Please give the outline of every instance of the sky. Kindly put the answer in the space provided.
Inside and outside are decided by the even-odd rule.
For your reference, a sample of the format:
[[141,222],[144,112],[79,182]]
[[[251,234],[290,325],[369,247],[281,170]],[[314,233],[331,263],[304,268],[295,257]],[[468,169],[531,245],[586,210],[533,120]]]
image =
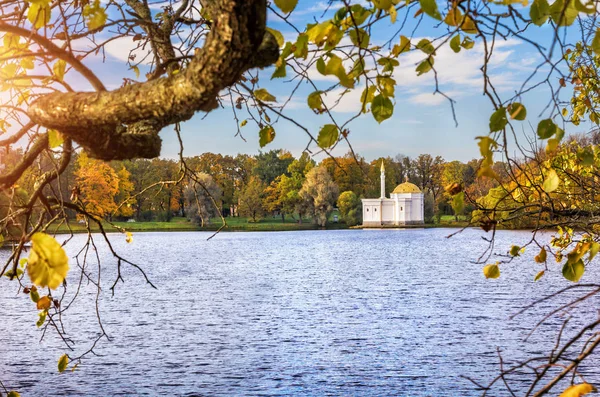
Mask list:
[[[424,54],[418,50],[403,54],[399,58],[400,63],[393,75],[397,82],[394,116],[379,125],[370,114],[365,114],[351,122],[349,139],[355,151],[368,160],[401,154],[413,157],[423,153],[438,155],[449,161],[456,160],[465,161],[480,157],[475,137],[489,134],[489,117],[493,110],[492,104],[483,94],[482,62],[484,55],[482,41],[478,38],[473,49],[455,54],[446,44],[438,50],[435,61],[440,89],[455,101],[454,107],[458,125],[454,123],[451,103],[441,95],[434,95],[435,85],[432,73],[416,76],[415,66],[424,59]],[[256,154],[260,149],[258,142],[258,128],[251,123],[242,130],[245,140],[236,135],[237,130],[231,107],[225,103],[223,108],[217,109],[208,114],[200,113],[181,126],[186,157],[210,152],[234,155],[238,153]],[[511,98],[542,59],[532,46],[517,39],[511,38],[504,41],[498,41],[490,65],[489,73],[503,100]],[[133,43],[129,38],[112,42],[107,46],[105,56],[94,57],[88,64],[107,84],[108,88],[117,88],[122,82],[123,77],[135,78],[135,73],[126,66],[126,61]],[[315,89],[303,83],[291,98],[284,114],[303,123],[316,137],[321,126],[328,122],[326,116],[314,114],[306,104],[306,96]],[[527,121],[514,123],[518,134],[531,134],[538,121],[551,115],[544,108],[548,100],[548,89],[543,86],[519,99],[528,109]],[[262,150],[287,149],[297,156],[307,147],[308,138],[305,132],[288,122],[280,119],[275,125],[276,139]],[[316,19],[330,18],[339,6],[324,14],[328,2],[301,0],[289,20],[300,29]],[[411,37],[413,45],[421,38],[433,38],[443,33],[429,16],[422,16],[419,26],[411,16],[401,33]],[[266,88],[282,102],[289,98],[295,84],[287,79],[270,80],[273,68],[268,68],[260,72],[260,87]],[[352,117],[359,109],[362,89],[360,85],[342,99],[334,112],[335,118],[343,121]],[[179,145],[172,128],[165,128],[161,134],[163,141],[162,157],[173,158],[178,157]],[[385,42],[400,27],[386,20],[372,33],[371,43],[376,44]],[[270,12],[268,26],[281,31],[285,38],[294,41],[294,31]],[[530,37],[543,43],[548,43],[554,30],[548,26],[535,29]],[[309,74],[323,88],[332,86],[337,80],[331,76],[322,76],[314,69]],[[343,142],[332,151],[333,155],[344,155],[349,147]],[[567,133],[586,132],[590,126],[584,125],[579,127],[569,126]],[[338,89],[328,94],[327,103],[333,102],[342,89]],[[162,3],[155,3],[153,7],[159,11]],[[323,154],[316,154],[317,159],[323,158]]]

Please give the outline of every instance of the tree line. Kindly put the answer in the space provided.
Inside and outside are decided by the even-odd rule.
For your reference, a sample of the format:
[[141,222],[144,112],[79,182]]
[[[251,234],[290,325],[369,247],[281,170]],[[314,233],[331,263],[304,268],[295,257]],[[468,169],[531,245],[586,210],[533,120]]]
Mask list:
[[[457,212],[453,209],[452,196],[444,188],[459,183],[471,199],[477,199],[486,195],[490,189],[498,186],[498,182],[491,178],[476,178],[480,160],[474,160],[465,163],[458,161],[445,161],[442,157],[422,154],[413,158],[400,154],[393,157],[382,157],[369,161],[350,152],[343,156],[325,158],[318,164],[305,152],[296,158],[286,150],[270,150],[253,155],[239,154],[235,156],[208,153],[179,160],[163,159],[140,159],[106,162],[90,158],[83,152],[74,154],[74,159],[61,176],[51,183],[51,188],[62,197],[81,204],[89,214],[111,221],[169,221],[174,217],[185,217],[203,227],[223,217],[246,217],[249,222],[256,222],[266,217],[280,217],[282,222],[313,222],[324,227],[334,209],[338,207],[342,221],[349,225],[360,224],[362,214],[360,198],[371,198],[380,196],[380,168],[382,161],[386,170],[386,192],[387,196],[400,182],[411,181],[426,194],[425,222],[432,222],[444,215],[469,215],[474,208],[469,205]],[[24,200],[33,189],[35,174],[54,167],[53,160],[48,158],[39,160],[37,166],[28,171],[31,175],[10,194],[22,195]],[[21,155],[21,149],[9,149],[3,152],[2,162],[8,166]],[[504,173],[504,163],[494,164],[498,174]],[[66,211],[72,219],[77,215],[67,208]]]

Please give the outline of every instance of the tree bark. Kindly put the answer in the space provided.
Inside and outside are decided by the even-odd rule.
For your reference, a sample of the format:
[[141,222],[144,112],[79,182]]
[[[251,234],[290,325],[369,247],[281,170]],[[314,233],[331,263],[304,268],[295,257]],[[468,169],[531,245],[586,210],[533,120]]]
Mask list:
[[165,126],[190,119],[198,111],[210,111],[218,105],[216,99],[220,91],[238,81],[244,72],[253,67],[265,67],[275,62],[279,55],[278,46],[273,36],[265,30],[266,22],[266,0],[221,0],[209,2],[209,9],[213,17],[212,28],[202,50],[198,51],[186,70],[176,74],[143,83],[129,85],[113,91],[66,93],[54,93],[43,96],[31,104],[28,114],[32,121],[42,126],[58,130],[79,143],[92,157],[108,160],[157,157],[160,153],[161,143],[158,133]]

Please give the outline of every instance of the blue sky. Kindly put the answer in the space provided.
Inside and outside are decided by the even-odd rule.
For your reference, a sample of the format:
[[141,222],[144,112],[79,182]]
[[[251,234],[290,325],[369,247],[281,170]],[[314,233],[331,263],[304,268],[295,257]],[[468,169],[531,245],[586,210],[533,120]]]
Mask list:
[[[393,74],[397,82],[394,116],[380,125],[367,113],[351,123],[349,138],[356,152],[370,160],[382,156],[394,156],[398,154],[413,156],[423,153],[442,156],[447,160],[467,161],[479,156],[475,136],[487,135],[489,116],[493,110],[491,102],[483,95],[483,81],[480,69],[483,58],[483,47],[480,40],[476,40],[475,48],[455,54],[451,51],[447,44],[438,50],[435,62],[441,89],[454,99],[458,126],[454,122],[449,102],[440,95],[434,95],[433,73],[417,77],[414,68],[425,57],[419,50],[400,55],[400,65]],[[237,130],[231,107],[227,106],[207,114],[199,114],[181,126],[185,147],[185,155],[192,156],[208,151],[234,155],[238,153],[258,153],[258,128],[250,122],[242,131],[247,141],[235,136]],[[510,98],[540,61],[539,56],[531,46],[516,39],[497,42],[489,73],[503,100]],[[127,69],[125,62],[132,44],[130,40],[120,40],[107,46],[104,64],[97,56],[90,64],[91,68],[107,81],[107,86],[114,88],[120,85],[123,77],[135,78],[133,71]],[[299,121],[316,136],[322,124],[328,123],[326,116],[314,114],[305,103],[306,96],[315,89],[304,83],[299,89],[284,114]],[[307,147],[308,139],[305,133],[288,122],[281,121],[274,125],[277,133],[276,139],[262,150],[285,148],[297,156]],[[550,117],[542,111],[548,100],[548,89],[541,87],[521,98],[528,110],[527,121],[514,123],[519,133],[530,132],[540,119]],[[340,6],[334,6],[333,11],[323,17],[326,2],[301,0],[289,20],[302,30],[307,22],[329,18]],[[268,89],[281,102],[288,98],[294,85],[286,79],[270,80],[272,68],[260,72],[260,86]],[[361,88],[343,98],[333,114],[341,122],[357,113]],[[434,20],[424,15],[413,36],[413,44],[423,37],[433,38],[444,32],[434,27]],[[179,146],[171,128],[166,128],[161,134],[163,141],[162,157],[177,157]],[[386,19],[373,34],[371,43],[383,43],[398,29]],[[553,31],[550,27],[534,28],[529,37],[544,43],[549,43]],[[279,30],[291,41],[294,35],[290,27],[271,14],[268,25]],[[321,88],[329,87],[336,81],[315,72],[310,74]],[[402,33],[410,37],[415,25],[414,8]],[[349,150],[343,142],[332,153],[341,156]],[[587,131],[585,125],[577,128],[568,127],[568,133]]]

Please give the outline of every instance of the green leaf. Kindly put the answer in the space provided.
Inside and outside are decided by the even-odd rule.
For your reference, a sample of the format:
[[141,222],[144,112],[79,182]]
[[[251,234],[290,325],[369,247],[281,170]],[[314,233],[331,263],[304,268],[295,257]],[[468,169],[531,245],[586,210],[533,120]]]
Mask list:
[[491,132],[501,131],[505,128],[508,122],[506,115],[506,110],[504,107],[500,107],[490,116],[489,127]]
[[274,0],[275,5],[283,12],[287,14],[294,10],[298,2],[298,0]]
[[486,279],[495,279],[500,277],[500,270],[498,265],[496,264],[488,264],[490,265],[486,265],[483,269],[483,272]]
[[584,273],[585,271],[585,265],[581,259],[574,263],[567,262],[563,267],[562,272],[563,276],[568,280],[574,282],[578,282]]
[[439,12],[437,4],[435,0],[419,0],[420,3],[422,11],[424,12],[428,15],[433,18],[441,21],[442,19],[440,12]]
[[341,58],[335,55],[331,54],[328,63],[324,67],[322,71],[318,69],[321,67],[317,61],[317,68],[322,74],[327,75],[335,75],[339,80],[341,85],[347,88],[354,88],[354,80],[349,77],[346,73],[345,69],[343,66]]
[[254,91],[254,96],[259,100],[263,102],[277,102],[276,97],[275,97],[268,92],[264,87],[260,89]]
[[388,76],[377,76],[377,82],[380,92],[387,97],[394,97],[396,82],[394,79]]
[[544,277],[545,271],[543,270],[539,272],[538,272],[534,279],[534,282],[538,281],[543,275]]
[[259,132],[259,144],[261,148],[265,146],[274,140],[276,134],[274,128],[270,125],[263,127]]
[[418,65],[416,69],[417,75],[418,76],[419,76],[428,72],[432,69],[434,62],[434,58],[430,56],[425,60]]
[[308,55],[308,36],[304,33],[300,33],[302,34],[299,34],[296,42],[295,45],[296,48],[294,52],[294,57],[306,59]]
[[393,1],[391,0],[372,0],[374,5],[377,9],[386,10],[390,8],[393,5]]
[[427,39],[422,39],[417,43],[416,47],[425,53],[429,55],[435,55],[435,48],[431,42]]
[[363,48],[368,48],[369,44],[370,38],[369,34],[363,29],[359,28],[360,29],[353,29],[349,32],[349,36],[353,44],[358,47]]
[[462,47],[468,50],[468,49],[472,49],[474,46],[474,42],[470,37],[466,36],[461,44]]
[[59,358],[58,363],[58,372],[60,373],[64,372],[67,367],[69,360],[68,361],[68,356],[65,354],[64,354]]
[[560,182],[560,180],[555,170],[554,169],[550,169],[547,173],[544,180],[543,185],[543,189],[546,193],[550,193],[555,191],[559,186]]
[[274,72],[271,77],[271,79],[279,78],[283,78],[286,77],[287,72],[286,71],[286,67],[287,65],[285,61],[283,61],[280,66],[277,66]]
[[591,46],[592,49],[594,53],[598,54],[596,55],[600,54],[600,29],[597,29],[594,36]]
[[367,104],[372,103],[374,96],[375,98],[376,86],[372,85],[367,88],[364,89],[361,95],[362,113],[366,113],[367,111]]
[[387,119],[391,117],[393,113],[393,104],[391,100],[383,95],[378,95],[373,98],[371,106],[371,110],[376,121],[380,123]]
[[514,257],[519,255],[521,248],[521,247],[514,245],[510,248],[509,254]]
[[459,53],[461,50],[461,45],[460,36],[461,35],[457,34],[450,40],[450,44],[449,42],[450,47],[455,53]]
[[338,127],[332,124],[325,124],[321,129],[318,135],[318,139],[317,140],[319,147],[324,148],[328,148],[334,145],[338,141],[339,135],[339,131]]
[[520,103],[516,102],[514,102],[508,106],[508,112],[510,116],[510,118],[516,120],[521,121],[525,120],[527,114],[525,106]]
[[45,322],[47,314],[47,312],[46,310],[39,312],[37,323],[36,321],[36,325],[38,328],[42,326]]
[[579,12],[575,6],[574,2],[579,0],[567,0],[567,4],[564,0],[556,0],[550,7],[550,14],[554,22],[559,26],[570,26],[575,20]]
[[320,112],[324,110],[322,99],[321,97],[322,91],[316,91],[308,95],[307,101],[308,105],[311,109],[318,111],[319,112]]
[[280,48],[284,46],[285,42],[284,35],[283,37],[282,33],[277,30],[267,27],[266,30],[274,36]]
[[540,139],[545,139],[549,138],[556,133],[557,133],[558,128],[554,122],[550,119],[547,119],[540,121],[537,128],[537,134]]
[[533,23],[538,26],[541,26],[547,22],[550,15],[550,7],[547,0],[534,0],[530,8],[530,17]]
[[62,135],[59,131],[53,129],[49,129],[51,130],[48,130],[48,135],[49,145],[51,149],[55,148],[63,144],[64,143],[64,139]]

